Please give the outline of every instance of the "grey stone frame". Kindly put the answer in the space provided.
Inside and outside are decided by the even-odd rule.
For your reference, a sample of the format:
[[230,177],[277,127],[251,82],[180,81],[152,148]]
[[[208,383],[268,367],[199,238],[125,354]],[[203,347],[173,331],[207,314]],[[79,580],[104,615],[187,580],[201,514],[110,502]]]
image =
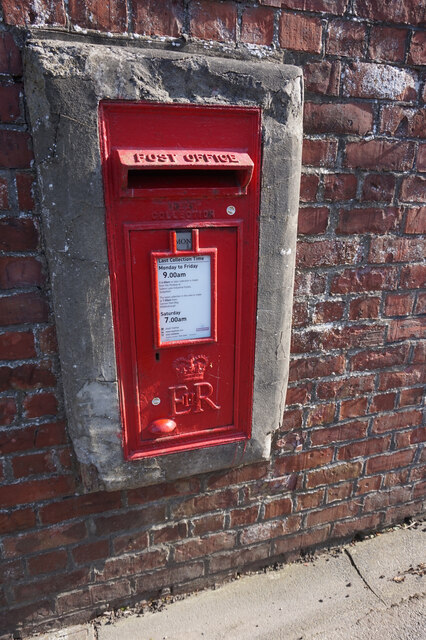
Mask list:
[[[88,491],[99,489],[113,490],[150,485],[205,472],[230,468],[269,459],[272,434],[281,424],[287,385],[302,140],[302,77],[300,69],[282,64],[135,47],[41,39],[28,42],[25,58],[25,86],[34,144],[45,246],[51,284],[69,431]],[[133,461],[123,459],[105,228],[105,217],[98,134],[98,103],[105,98],[183,103],[260,106],[262,110],[263,159],[261,201],[259,274],[252,437],[250,441],[217,446]]]

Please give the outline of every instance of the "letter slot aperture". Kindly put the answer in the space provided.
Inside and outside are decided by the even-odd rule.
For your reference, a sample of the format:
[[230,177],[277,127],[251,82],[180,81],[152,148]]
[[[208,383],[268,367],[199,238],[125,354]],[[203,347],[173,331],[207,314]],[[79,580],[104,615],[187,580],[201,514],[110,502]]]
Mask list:
[[123,431],[123,448],[126,459],[135,459],[247,440],[251,432],[256,319],[261,125],[261,109],[254,107],[204,106],[104,101],[100,106],[100,131],[115,342]]

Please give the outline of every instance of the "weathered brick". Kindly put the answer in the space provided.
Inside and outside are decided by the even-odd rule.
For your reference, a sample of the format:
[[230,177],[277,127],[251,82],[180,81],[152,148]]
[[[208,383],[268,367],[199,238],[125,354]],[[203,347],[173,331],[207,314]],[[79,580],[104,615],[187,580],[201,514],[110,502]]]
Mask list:
[[294,285],[295,297],[300,296],[304,297],[310,295],[316,295],[325,292],[327,278],[325,274],[317,273],[316,271],[308,272],[300,272],[296,271]]
[[349,481],[334,486],[327,489],[327,494],[326,503],[345,500],[351,497],[353,493],[354,485],[353,481]]
[[322,27],[320,19],[306,16],[298,14],[282,13],[280,18],[279,31],[279,40],[281,48],[312,53],[320,53],[322,48]]
[[51,452],[45,452],[41,453],[33,453],[14,457],[12,461],[13,474],[16,479],[36,474],[51,473],[56,471],[56,467],[51,455]]
[[327,448],[300,452],[294,455],[286,456],[279,458],[275,461],[275,472],[281,475],[301,470],[310,469],[330,463],[333,456],[333,448]]
[[[7,426],[12,424],[17,414],[17,408],[16,401],[14,397],[4,397],[0,399],[0,426]],[[4,452],[4,449],[1,450]]]
[[379,236],[371,239],[369,257],[369,261],[373,263],[412,262],[421,261],[426,253],[426,239],[422,238],[412,238],[384,236]]
[[80,518],[99,513],[106,513],[107,511],[120,509],[121,503],[121,497],[119,492],[98,492],[85,495],[67,497],[59,502],[54,502],[40,508],[40,516],[42,524],[50,524],[59,523],[72,518]]
[[[422,143],[418,145],[417,162],[417,167],[418,171],[425,172],[426,172],[426,143]],[[425,96],[425,103],[426,101],[426,94]]]
[[48,319],[49,308],[46,298],[41,294],[37,292],[29,292],[6,296],[0,298],[0,325],[6,326],[37,322],[46,322]]
[[34,200],[33,195],[34,179],[32,173],[20,172],[16,172],[16,181],[18,193],[18,203],[20,211],[32,211],[34,208]]
[[394,195],[396,179],[394,175],[390,174],[367,174],[364,180],[362,192],[362,200],[367,201],[388,202],[388,203],[392,201]]
[[403,371],[398,371],[384,372],[379,375],[379,390],[388,390],[394,388],[413,386],[420,384],[426,380],[426,374],[424,368],[424,354],[421,366],[405,366]]
[[412,176],[404,178],[402,184],[401,189],[401,193],[400,197],[402,201],[415,202],[422,203],[426,201],[426,178],[419,175],[417,176]]
[[9,537],[4,540],[5,557],[20,556],[25,554],[34,553],[51,549],[79,542],[86,537],[87,533],[84,523],[80,522],[47,529],[44,528],[32,533],[28,533],[17,536]]
[[97,535],[105,535],[119,531],[128,531],[137,528],[162,522],[166,519],[166,512],[165,505],[157,505],[138,509],[134,509],[110,515],[101,515],[94,518],[95,529]]
[[381,302],[380,298],[376,297],[360,297],[354,299],[350,301],[349,308],[349,319],[354,320],[369,318],[375,318],[379,317],[380,302]]
[[266,520],[290,514],[292,511],[293,506],[290,498],[279,498],[279,499],[268,502],[265,505],[265,513],[264,517]]
[[343,316],[345,303],[341,301],[334,301],[328,300],[328,301],[316,303],[313,316],[313,323],[325,323],[340,320]]
[[182,517],[189,516],[208,511],[212,511],[236,506],[238,502],[238,489],[226,489],[226,490],[207,495],[202,495],[192,498],[184,500],[174,507],[174,517]]
[[418,65],[422,65],[426,64],[426,33],[423,31],[415,31],[412,35],[410,46],[409,59],[408,58],[409,63]]
[[378,528],[381,522],[381,518],[380,514],[373,514],[365,516],[358,517],[354,520],[338,522],[333,525],[333,536],[337,538],[345,538],[360,531],[366,531]]
[[[204,516],[197,518],[192,521],[193,525],[193,536],[199,536],[209,532],[220,530],[224,528],[224,513]],[[155,533],[154,538],[155,540]]]
[[415,451],[409,449],[393,453],[377,456],[369,459],[366,464],[366,474],[373,474],[382,471],[386,471],[395,469],[409,465],[412,461],[415,453]]
[[406,0],[402,3],[397,0],[390,0],[384,4],[381,0],[355,0],[354,9],[357,16],[370,19],[375,21],[379,21],[401,23],[405,25],[409,24],[413,26],[420,25],[424,20],[424,9],[421,3],[416,2],[416,0]]
[[67,439],[65,431],[64,423],[58,422],[17,429],[10,429],[6,431],[0,431],[0,448],[3,454],[14,452],[53,446],[67,443]]
[[129,582],[125,580],[121,580],[111,583],[91,586],[89,587],[92,600],[94,604],[101,602],[113,602],[116,600],[120,601],[131,595],[131,588]]
[[369,478],[362,478],[358,479],[357,484],[356,495],[362,495],[369,492],[376,491],[380,488],[382,478],[379,474],[378,476],[374,476]]
[[257,521],[259,513],[259,505],[255,505],[246,508],[236,509],[232,509],[230,512],[230,527],[232,528],[255,523]]
[[319,357],[305,358],[294,360],[290,363],[290,370],[289,377],[290,381],[295,381],[307,378],[318,378],[343,373],[344,369],[345,361],[342,356],[317,356]]
[[384,133],[392,136],[403,137],[426,137],[426,108],[418,109],[396,106],[384,106],[381,113],[380,130]]
[[372,431],[375,433],[382,433],[387,431],[391,431],[419,425],[422,421],[422,412],[419,410],[410,410],[378,416],[373,420]]
[[164,566],[167,560],[167,552],[164,548],[160,550],[150,550],[144,551],[138,554],[128,555],[112,558],[108,558],[105,562],[102,569],[96,574],[96,582],[105,582],[105,581],[137,574]]
[[33,507],[28,507],[22,509],[8,510],[8,512],[0,513],[0,534],[13,533],[34,527],[36,524],[36,516]]
[[235,41],[236,36],[237,11],[235,2],[218,2],[215,0],[200,0],[196,3],[191,3],[189,7],[190,15],[190,25],[191,35],[201,39],[209,40],[228,41]]
[[347,142],[346,149],[345,166],[349,167],[375,170],[380,169],[398,171],[407,171],[413,167],[414,157],[414,144],[411,142],[402,142],[382,140],[374,140],[355,142]]
[[20,51],[14,40],[14,39],[11,33],[3,31],[0,35],[0,73],[11,74],[9,75],[18,76],[22,74],[22,63]]
[[333,55],[355,57],[364,57],[366,38],[366,28],[365,24],[349,20],[330,20],[326,48],[326,54]]
[[324,233],[326,231],[329,217],[329,211],[328,207],[304,207],[299,209],[298,224],[298,234],[306,234],[315,235]]
[[358,398],[347,400],[342,402],[340,406],[339,419],[343,420],[344,419],[362,416],[366,414],[367,408],[367,398]]
[[8,130],[0,130],[0,168],[25,168],[29,167],[33,157],[31,146],[31,139],[28,133],[24,132],[11,130],[7,129]]
[[242,467],[228,471],[216,473],[209,478],[207,482],[207,486],[208,490],[231,486],[237,484],[246,483],[250,481],[265,477],[268,470],[268,465],[263,463],[262,464],[252,465]]
[[63,0],[41,0],[35,5],[27,0],[16,2],[13,0],[3,0],[2,6],[5,24],[15,25],[21,27],[34,25],[37,26],[65,26],[66,20],[64,5]]
[[301,174],[300,195],[300,200],[303,202],[315,202],[316,198],[317,191],[319,183],[319,177],[314,174]]
[[77,565],[91,563],[101,559],[107,558],[109,555],[109,540],[100,540],[98,539],[94,542],[86,543],[73,548],[72,553],[73,560]]
[[328,485],[358,477],[360,475],[362,468],[362,462],[357,462],[355,463],[338,463],[329,467],[309,472],[306,479],[306,488],[310,489],[322,485]]
[[321,266],[329,266],[345,264],[352,264],[358,262],[360,258],[362,250],[360,243],[356,240],[348,239],[336,239],[334,240],[320,240],[313,242],[307,242],[299,241],[297,247],[297,264],[299,268],[309,268]]
[[358,269],[346,269],[339,275],[335,276],[332,280],[330,289],[332,293],[343,294],[352,292],[379,291],[385,289],[395,289],[397,285],[397,271],[393,268],[377,268],[366,267]]
[[295,302],[293,305],[293,310],[292,319],[293,327],[298,327],[306,325],[308,321],[309,314],[307,305],[303,303],[299,302]]
[[398,365],[404,364],[407,360],[409,353],[409,349],[408,345],[399,345],[401,346],[391,347],[384,349],[369,350],[361,351],[349,358],[349,366],[351,371],[360,371],[381,369]]
[[326,174],[324,177],[324,199],[333,201],[346,200],[350,200],[355,197],[357,188],[357,177],[353,174]]
[[339,220],[336,232],[343,234],[368,233],[381,233],[396,229],[401,217],[401,210],[395,207],[389,207],[387,208],[360,208],[348,210],[341,209],[339,212]]
[[405,29],[398,29],[382,26],[372,26],[370,33],[370,38],[368,50],[368,55],[372,61],[399,62],[403,62],[405,55],[405,43],[408,31]]
[[[315,12],[320,12],[331,13],[335,15],[343,15],[348,5],[348,0],[303,0],[302,7],[300,0],[272,0],[275,4],[272,6],[281,6],[285,8]],[[261,0],[264,2],[270,2],[270,0]]]
[[28,566],[29,575],[37,575],[54,572],[66,568],[68,561],[66,550],[55,550],[50,552],[41,554],[34,557],[29,558],[27,562]]
[[320,489],[320,490],[302,494],[297,494],[297,511],[314,508],[319,506],[323,501],[325,493],[325,489]]
[[20,104],[19,97],[22,87],[19,83],[14,85],[0,86],[0,122],[10,124],[12,124],[20,120]]
[[401,270],[400,284],[401,288],[416,288],[424,288],[426,283],[426,265],[422,264],[416,264],[404,266]]
[[132,0],[132,13],[135,32],[141,34],[151,36],[165,36],[178,37],[182,32],[184,17],[184,5],[183,0]]
[[129,490],[127,493],[128,505],[144,504],[162,499],[198,493],[200,490],[200,482],[198,478],[186,478],[171,483],[155,485],[139,489]]
[[45,500],[69,494],[73,492],[75,488],[75,480],[70,476],[62,476],[58,477],[52,477],[48,479],[29,481],[0,486],[0,506],[6,508],[21,504],[27,504],[36,501]]
[[396,319],[391,322],[388,334],[388,342],[392,342],[409,338],[426,338],[426,317],[419,317],[417,318],[406,318]]
[[354,440],[365,437],[368,425],[368,421],[363,420],[353,421],[345,424],[327,428],[323,428],[310,432],[312,446],[328,445],[348,440]]
[[35,357],[36,353],[35,350],[33,333],[29,331],[22,331],[20,332],[9,332],[0,334],[0,360],[8,360],[23,359]]
[[0,288],[5,290],[9,289],[41,286],[44,280],[41,263],[33,257],[0,257]]
[[372,391],[374,387],[374,377],[369,375],[360,377],[356,376],[346,377],[340,380],[335,380],[328,382],[319,383],[317,386],[317,397],[321,399],[353,397],[355,395],[360,395]]
[[302,157],[302,163],[306,166],[329,167],[333,167],[335,163],[337,154],[337,140],[330,140],[308,139],[305,138],[303,142]]
[[211,574],[218,572],[239,568],[237,567],[247,567],[254,564],[264,562],[266,565],[269,554],[269,543],[258,545],[252,548],[245,548],[236,550],[229,552],[218,554],[212,557],[209,564]]
[[329,404],[320,404],[313,408],[308,410],[307,423],[308,427],[331,423],[334,419],[336,410],[336,406],[333,402]]
[[300,549],[305,550],[319,545],[329,538],[330,532],[330,525],[323,527],[319,527],[313,530],[307,532],[303,532],[298,535],[283,539],[273,541],[273,551],[274,555],[284,555]]
[[340,73],[341,65],[339,61],[308,61],[303,67],[306,92],[310,92],[323,95],[330,95],[337,96],[339,92],[340,82]]
[[9,251],[26,251],[36,249],[38,244],[38,233],[33,221],[28,218],[4,218],[0,220],[0,250]]
[[109,0],[106,2],[100,2],[97,0],[68,0],[68,9],[71,22],[83,28],[91,29],[110,32],[125,32],[127,27],[127,4],[117,0]]
[[309,402],[311,397],[312,385],[310,384],[294,387],[287,387],[286,406],[290,406],[296,404],[305,404]]
[[0,392],[11,389],[18,390],[24,390],[39,389],[43,387],[55,386],[56,379],[51,370],[49,362],[43,362],[39,364],[25,364],[13,368],[6,366],[0,367]]
[[329,522],[334,522],[338,520],[357,515],[359,508],[358,504],[355,502],[346,502],[341,504],[321,509],[320,511],[313,512],[308,514],[306,522],[308,527],[315,526],[319,524],[323,524]]
[[404,449],[411,446],[411,445],[422,444],[426,441],[426,426],[421,426],[416,428],[412,428],[408,431],[401,432],[396,434],[395,438],[396,448],[399,449]]
[[411,293],[407,293],[403,294],[387,294],[385,301],[385,307],[384,312],[386,316],[403,316],[411,314],[413,308],[414,300],[414,295]]
[[405,232],[411,234],[426,234],[426,207],[410,207],[407,212],[406,225]]
[[373,413],[383,411],[389,411],[394,409],[396,396],[397,395],[393,392],[389,393],[381,394],[373,396],[370,408],[370,413]]
[[232,532],[219,532],[200,538],[192,539],[176,544],[174,550],[174,558],[176,562],[186,562],[192,559],[211,554],[220,551],[232,549],[235,545],[236,541],[236,534]]
[[417,75],[415,72],[384,64],[379,64],[360,62],[352,62],[347,67],[343,82],[343,95],[346,97],[373,98],[393,100],[402,100],[406,101],[415,100],[417,95],[416,82],[417,84]]
[[401,407],[420,404],[422,402],[423,390],[422,386],[415,388],[407,389],[401,391],[400,395],[399,406]]
[[350,133],[364,135],[372,131],[373,121],[373,113],[371,105],[362,105],[347,103],[324,103],[320,104],[311,102],[306,102],[304,106],[304,130],[308,133],[324,133],[341,134]]
[[84,609],[92,605],[91,595],[87,587],[80,590],[76,590],[68,594],[61,595],[56,598],[56,610],[61,615],[71,611]]
[[241,26],[241,41],[251,43],[262,45],[269,45],[272,43],[274,32],[274,13],[272,9],[265,7],[248,7],[243,10]]
[[299,529],[301,520],[300,516],[291,516],[283,520],[273,520],[266,522],[257,523],[249,526],[242,531],[240,540],[242,545],[248,545],[260,542],[291,533],[293,533]]

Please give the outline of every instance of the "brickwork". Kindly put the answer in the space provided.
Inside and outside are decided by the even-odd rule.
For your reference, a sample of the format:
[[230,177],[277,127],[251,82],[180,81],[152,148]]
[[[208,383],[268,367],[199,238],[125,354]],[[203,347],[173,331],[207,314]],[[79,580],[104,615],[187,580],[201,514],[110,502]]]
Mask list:
[[[376,529],[421,512],[425,495],[422,404],[424,379],[425,248],[426,214],[425,73],[424,6],[422,2],[389,0],[265,0],[258,2],[158,0],[154,2],[70,0],[66,3],[48,0],[37,3],[3,0],[0,33],[0,552],[0,604],[7,629],[85,620],[109,603],[113,606],[157,594],[166,587],[178,593],[218,583],[242,569],[259,565],[371,529]],[[27,27],[132,34],[214,40],[265,58],[273,47],[283,49],[284,61],[301,65],[305,74],[305,134],[291,368],[286,410],[270,463],[138,490],[83,495],[66,431],[53,318],[39,225],[30,136],[26,122],[20,43]]]

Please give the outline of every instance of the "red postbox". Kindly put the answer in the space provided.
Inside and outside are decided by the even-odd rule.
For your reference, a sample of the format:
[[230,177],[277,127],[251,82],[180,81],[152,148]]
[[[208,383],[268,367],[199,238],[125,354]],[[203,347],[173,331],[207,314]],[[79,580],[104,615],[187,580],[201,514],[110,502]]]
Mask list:
[[111,288],[125,455],[129,459],[153,456],[248,439],[251,433],[257,286],[260,144],[260,110],[256,108],[117,102],[103,101],[100,106],[100,133],[106,209]]

